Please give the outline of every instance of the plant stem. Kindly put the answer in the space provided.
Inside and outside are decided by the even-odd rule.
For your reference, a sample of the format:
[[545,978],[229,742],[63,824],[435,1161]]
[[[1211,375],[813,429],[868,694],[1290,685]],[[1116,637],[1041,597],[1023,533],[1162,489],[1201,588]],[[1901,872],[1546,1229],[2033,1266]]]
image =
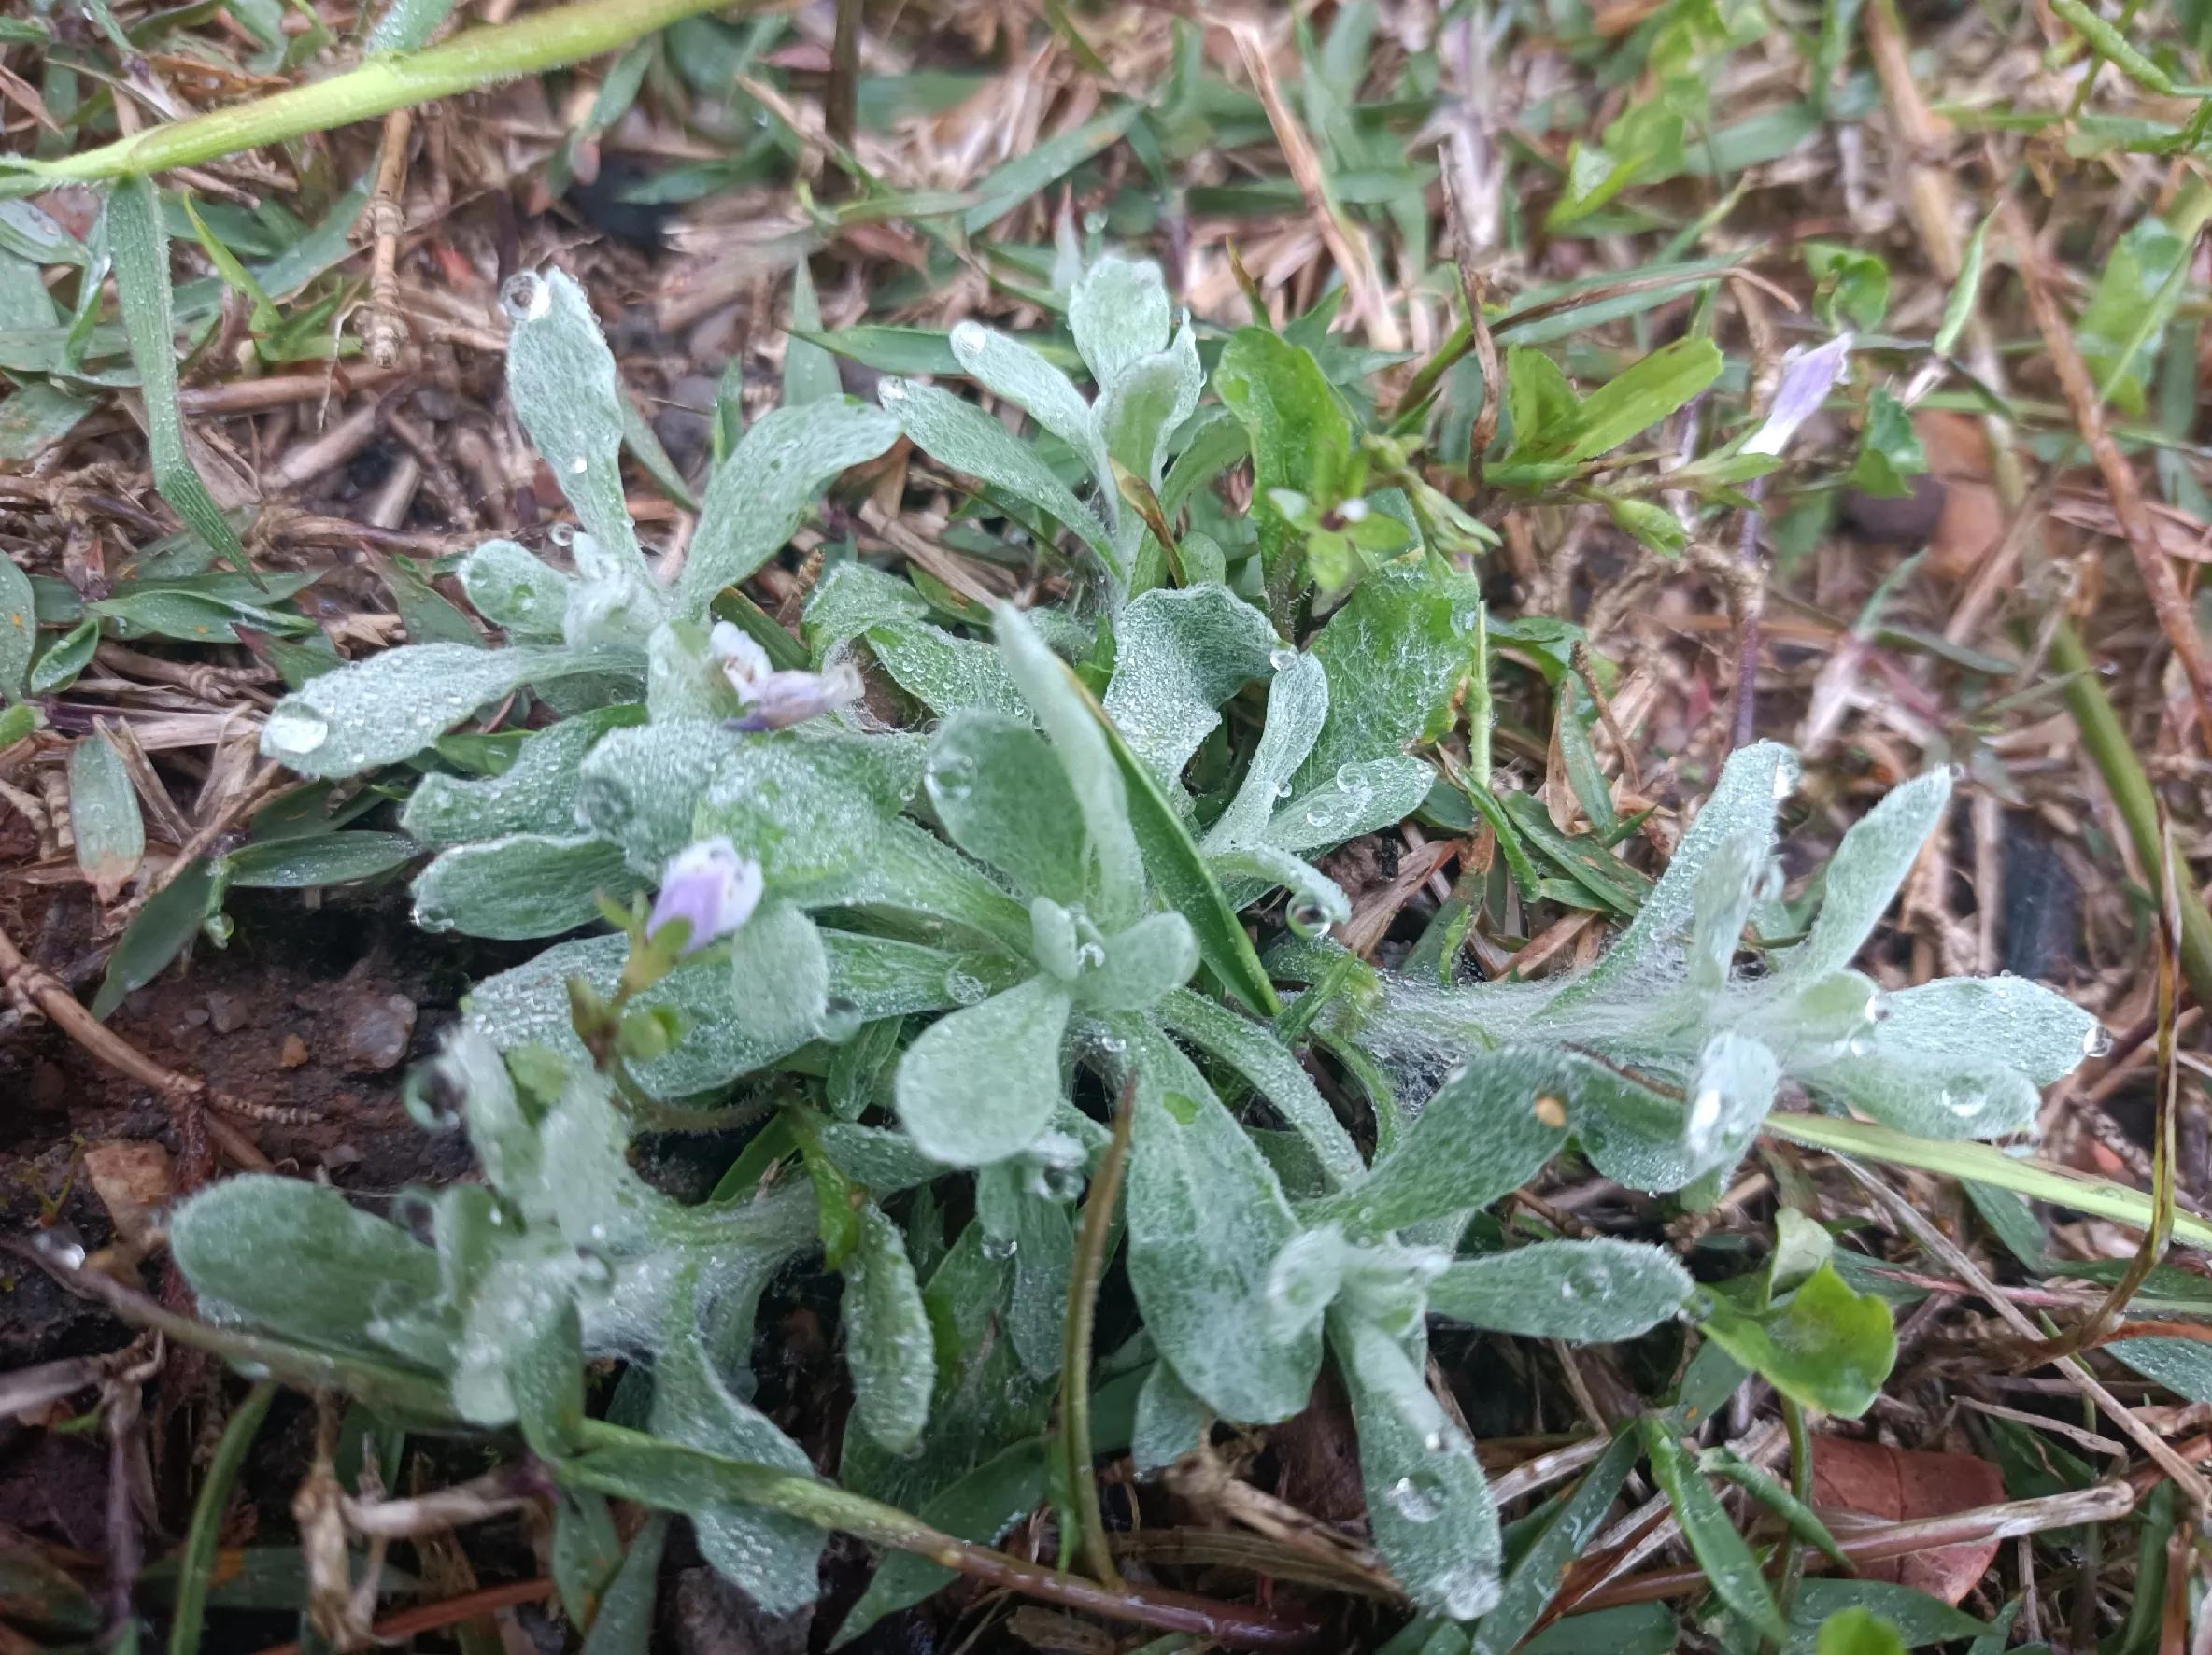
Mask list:
[[503,24],[468,30],[421,50],[372,60],[338,76],[180,121],[167,122],[106,145],[49,161],[24,161],[8,169],[41,181],[104,179],[197,164],[236,152],[370,119],[521,76],[551,69],[612,51],[679,20],[724,7],[729,0],[584,0]]
[[1094,1577],[1110,1587],[1121,1584],[1103,1522],[1093,1469],[1089,1384],[1097,1291],[1111,1243],[1113,1220],[1132,1135],[1136,1078],[1134,1070],[1124,1083],[1116,1108],[1112,1136],[1084,1206],[1071,1267],[1065,1320],[1059,1427],[1081,1554]]
[[[1809,1509],[1815,1495],[1812,1446],[1801,1405],[1785,1396],[1779,1396],[1779,1402],[1790,1446],[1792,1493]],[[1794,1531],[1786,1529],[1780,1544],[1781,1564],[1774,1593],[1778,1606],[1786,1620],[1805,1567],[1804,1549]]]
[[904,1512],[803,1474],[730,1459],[661,1440],[594,1420],[582,1425],[583,1452],[558,1466],[563,1481],[661,1509],[688,1510],[708,1503],[734,1500],[918,1556],[943,1568],[1074,1609],[1206,1638],[1231,1648],[1313,1648],[1317,1628],[1285,1614],[1153,1588],[1099,1584],[954,1537]]
[[206,1596],[218,1546],[222,1517],[240,1466],[266,1415],[277,1387],[272,1379],[257,1382],[229,1420],[220,1439],[193,1509],[178,1575],[177,1595],[169,1648],[171,1655],[197,1655],[201,1641]]

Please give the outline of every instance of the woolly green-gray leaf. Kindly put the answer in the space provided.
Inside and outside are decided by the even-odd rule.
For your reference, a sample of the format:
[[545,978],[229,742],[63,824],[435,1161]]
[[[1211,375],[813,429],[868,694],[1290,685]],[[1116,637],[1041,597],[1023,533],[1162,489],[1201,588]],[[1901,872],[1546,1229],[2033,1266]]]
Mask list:
[[1105,499],[1112,500],[1112,475],[1105,448],[1094,425],[1091,408],[1066,375],[1025,343],[972,321],[962,321],[951,331],[949,345],[962,370],[990,392],[1024,410],[1039,426],[1069,446],[1085,462]]
[[1268,674],[1279,640],[1265,615],[1224,587],[1211,584],[1177,589],[1156,588],[1133,599],[1116,621],[1114,671],[1101,702],[1121,735],[1157,777],[1171,782],[1221,719],[1217,708],[1246,683]]
[[610,730],[642,724],[645,710],[633,704],[591,711],[531,734],[519,743],[507,769],[497,775],[465,779],[440,773],[428,774],[417,786],[402,813],[402,826],[416,839],[431,844],[454,843],[519,832],[558,832],[573,827],[578,784],[577,768],[587,751]]
[[763,903],[730,941],[731,1000],[724,1016],[742,1039],[764,1050],[791,1051],[821,1032],[827,1012],[830,986],[830,968],[823,936],[807,915],[790,901],[773,900]]
[[1167,1466],[1205,1444],[1213,1413],[1183,1382],[1164,1360],[1152,1365],[1140,1392],[1130,1449],[1132,1462],[1140,1475]]
[[949,716],[933,740],[924,781],[931,805],[954,843],[1007,876],[1018,891],[1065,903],[1081,901],[1085,890],[1085,858],[1080,810],[1066,775],[1044,739],[1026,720],[983,712],[967,712]]
[[1267,717],[1240,790],[1211,828],[1201,847],[1211,855],[1261,840],[1328,717],[1330,691],[1326,668],[1316,657],[1285,651],[1269,687]]
[[507,352],[507,386],[514,411],[574,510],[585,531],[621,564],[643,573],[644,561],[627,505],[618,464],[624,431],[623,401],[615,361],[581,287],[557,268],[546,274],[525,273],[511,278],[502,295],[511,323]]
[[1126,577],[1106,528],[1089,508],[1082,504],[1030,447],[980,408],[939,388],[888,377],[878,390],[886,408],[897,417],[900,427],[926,453],[949,469],[976,477],[1041,509],[1078,533],[1117,583]]
[[1188,981],[1200,959],[1194,932],[1182,914],[1170,912],[1153,914],[1104,941],[1102,963],[1082,974],[1073,988],[1077,1000],[1087,1008],[1103,1011],[1136,1010],[1150,1006]]
[[312,679],[272,709],[262,728],[261,751],[304,775],[319,778],[345,777],[412,757],[478,709],[525,686],[631,668],[633,658],[555,647],[521,646],[492,651],[449,643],[395,647]]
[[556,570],[512,540],[495,539],[479,544],[461,563],[459,578],[471,603],[484,619],[518,637],[545,640],[560,637],[574,583],[574,576]]
[[1131,825],[1124,780],[1091,702],[1068,668],[1054,655],[1030,622],[1017,610],[1002,605],[997,613],[997,633],[1001,660],[1048,738],[1081,810],[1098,871],[1094,915],[1103,928],[1117,929],[1131,922],[1141,910],[1145,870]]
[[1809,979],[1847,968],[1890,905],[1948,804],[1952,790],[1950,772],[1939,769],[1894,787],[1847,832],[1825,870],[1822,904],[1805,941],[1776,958],[1774,970]]
[[1340,1188],[1357,1183],[1368,1174],[1356,1146],[1297,1059],[1265,1028],[1234,1011],[1188,990],[1176,990],[1160,1001],[1155,1012],[1161,1025],[1241,1073],[1308,1142],[1330,1180]]
[[883,1447],[895,1453],[907,1451],[918,1439],[928,1419],[936,1371],[933,1340],[920,1291],[899,1228],[871,1201],[858,1209],[858,1245],[842,1267],[847,1288],[843,1311],[847,1361],[854,1381],[854,1411],[862,1428]]
[[1320,1357],[1320,1330],[1310,1326],[1284,1337],[1264,1292],[1271,1262],[1296,1232],[1296,1224],[1271,1169],[1232,1117],[1211,1094],[1186,1096],[1149,1078],[1139,1088],[1127,1203],[1127,1270],[1149,1333],[1184,1384],[1225,1418],[1259,1424],[1285,1420],[1306,1407]]
[[983,1166],[1022,1152],[1044,1131],[1062,1095],[1060,1046],[1070,1009],[1069,997],[1058,985],[1041,977],[940,1019],[916,1039],[899,1066],[894,1088],[897,1111],[909,1133],[925,1152],[949,1166]]
[[1367,576],[1318,633],[1310,647],[1328,676],[1328,719],[1293,783],[1300,793],[1327,784],[1342,765],[1402,754],[1411,743],[1435,742],[1448,730],[1455,717],[1455,700],[1479,659],[1482,608],[1480,585],[1471,575],[1439,569],[1432,559],[1393,562]]
[[1171,306],[1159,265],[1150,261],[1128,261],[1110,253],[1094,262],[1077,281],[1070,296],[1069,321],[1077,347],[1101,393],[1111,389],[1128,365],[1167,347],[1172,322]]
[[679,614],[700,615],[716,591],[747,578],[788,541],[803,515],[829,484],[845,470],[878,458],[896,441],[900,424],[888,413],[848,398],[840,397],[771,411],[750,428],[710,481],[674,597]]
[[1471,1445],[1431,1393],[1420,1368],[1397,1338],[1340,1306],[1328,1313],[1329,1340],[1352,1406],[1371,1534],[1391,1572],[1418,1606],[1453,1620],[1469,1620],[1490,1610],[1499,1599],[1502,1545],[1494,1501]]
[[448,847],[414,882],[415,919],[422,928],[506,940],[550,937],[588,923],[599,913],[594,897],[603,892],[620,902],[641,884],[626,864],[618,842],[589,834],[563,836],[526,833]]
[[1662,1248],[1604,1238],[1541,1242],[1494,1254],[1455,1260],[1429,1286],[1430,1312],[1481,1328],[1529,1337],[1566,1339],[1580,1343],[1608,1343],[1634,1337],[1678,1312],[1693,1288],[1692,1279],[1672,1255]]

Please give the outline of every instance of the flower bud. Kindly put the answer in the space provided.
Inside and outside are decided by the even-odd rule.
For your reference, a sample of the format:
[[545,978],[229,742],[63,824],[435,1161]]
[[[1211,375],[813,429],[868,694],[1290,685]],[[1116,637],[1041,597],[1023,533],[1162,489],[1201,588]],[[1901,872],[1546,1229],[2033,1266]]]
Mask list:
[[648,937],[676,919],[689,921],[689,933],[680,952],[686,956],[743,927],[753,912],[763,893],[762,870],[757,861],[740,856],[729,838],[719,837],[691,844],[670,860],[646,927]]

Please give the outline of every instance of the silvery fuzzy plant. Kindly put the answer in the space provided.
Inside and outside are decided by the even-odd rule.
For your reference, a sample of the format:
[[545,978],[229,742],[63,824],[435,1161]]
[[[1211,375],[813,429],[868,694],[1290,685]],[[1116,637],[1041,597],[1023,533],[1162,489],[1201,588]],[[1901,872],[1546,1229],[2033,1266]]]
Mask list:
[[[411,1414],[521,1431],[570,1490],[562,1521],[588,1524],[606,1492],[688,1512],[713,1563],[772,1610],[811,1600],[822,1525],[944,1556],[922,1533],[986,1542],[1051,1497],[1073,1556],[1092,1452],[1128,1452],[1148,1471],[1202,1446],[1212,1421],[1269,1424],[1303,1409],[1326,1359],[1351,1398],[1375,1543],[1411,1601],[1510,1648],[1549,1596],[1504,1567],[1496,1516],[1471,1446],[1426,1382],[1428,1317],[1530,1337],[1617,1341],[1687,1314],[1714,1346],[1808,1406],[1862,1411],[1889,1366],[1889,1316],[1826,1268],[1745,1295],[1697,1288],[1665,1249],[1609,1239],[1479,1250],[1500,1233],[1469,1221],[1569,1150],[1632,1188],[1695,1195],[1727,1177],[1779,1097],[1802,1096],[1935,1138],[2016,1133],[2093,1034],[2087,1016],[2029,983],[1954,981],[1886,996],[1850,965],[1949,799],[1941,773],[1901,787],[1845,839],[1801,938],[1773,898],[1773,813],[1796,772],[1782,748],[1737,753],[1634,921],[1593,970],[1537,983],[1429,987],[1369,967],[1325,938],[1349,905],[1307,857],[1411,815],[1437,780],[1414,752],[1482,698],[1483,616],[1474,580],[1422,549],[1372,570],[1300,646],[1220,581],[1167,587],[1141,502],[1205,429],[1189,327],[1172,325],[1156,269],[1105,260],[1071,294],[1070,320],[1096,400],[1012,340],[957,332],[955,360],[1034,416],[1058,449],[1034,449],[943,389],[890,381],[882,409],[833,397],[768,414],[715,473],[681,573],[657,580],[621,502],[622,393],[582,295],[564,276],[525,278],[509,293],[515,406],[575,507],[572,573],[503,541],[470,555],[461,580],[504,645],[414,644],[316,678],[271,714],[264,747],[311,777],[421,765],[403,822],[437,854],[415,883],[420,922],[496,938],[571,937],[473,992],[463,1025],[419,1088],[426,1115],[467,1130],[487,1181],[409,1198],[388,1223],[300,1181],[233,1178],[176,1213],[172,1245],[209,1312],[268,1330],[322,1374]],[[714,621],[716,598],[780,548],[820,488],[901,435],[1073,537],[1099,575],[1091,610],[975,613],[857,561],[833,565],[809,599],[801,647],[773,627]],[[775,1270],[816,1247],[844,1279],[844,1355],[856,1395],[832,1488],[746,1397],[753,1305]],[[1078,1338],[1076,1205],[1118,1147],[1127,1127],[1126,1266],[1143,1333],[1108,1354]],[[638,1178],[626,1153],[641,1126],[728,1120],[731,1089],[776,1109],[711,1201],[684,1207]],[[474,775],[437,768],[486,750],[439,738],[482,706],[527,691],[560,715]],[[929,734],[874,728],[853,703],[858,654],[938,721]],[[844,1626],[848,1635],[943,1580],[934,1563],[894,1557]],[[1297,1055],[1309,1044],[1362,1093],[1372,1130],[1355,1138]],[[1193,761],[1230,741],[1224,705],[1261,685],[1266,718],[1227,771]],[[609,1423],[581,1419],[583,1362],[631,1358]],[[1653,1425],[1643,1445],[1678,1501],[1699,1497],[1676,1437]],[[1245,927],[1281,894],[1285,925],[1264,962]],[[953,1180],[970,1180],[973,1219],[944,1242]],[[1063,483],[1044,454],[1081,456],[1093,503]],[[1747,931],[1767,946],[1761,970],[1737,967]]]

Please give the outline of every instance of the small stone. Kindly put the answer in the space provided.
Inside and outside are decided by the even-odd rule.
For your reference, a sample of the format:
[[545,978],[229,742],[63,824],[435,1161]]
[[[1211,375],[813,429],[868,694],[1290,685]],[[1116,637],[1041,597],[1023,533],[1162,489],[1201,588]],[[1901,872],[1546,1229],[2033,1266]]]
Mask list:
[[296,1034],[289,1034],[284,1037],[278,1058],[279,1067],[288,1069],[302,1067],[309,1061],[308,1050],[304,1040]]
[[347,1069],[382,1072],[395,1068],[405,1058],[417,1020],[417,1006],[404,996],[390,994],[365,997],[351,1014],[345,1036],[345,1057]]
[[248,1003],[244,996],[220,991],[208,994],[206,1003],[207,1014],[216,1033],[227,1035],[246,1026],[251,1021]]

